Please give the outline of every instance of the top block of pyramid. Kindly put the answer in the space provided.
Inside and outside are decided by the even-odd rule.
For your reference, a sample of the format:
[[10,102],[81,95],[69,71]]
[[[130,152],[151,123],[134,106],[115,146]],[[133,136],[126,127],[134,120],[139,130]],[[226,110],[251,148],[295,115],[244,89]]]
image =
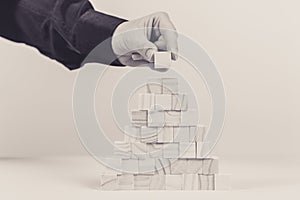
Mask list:
[[167,69],[171,67],[171,52],[155,52],[154,55],[154,68],[157,69]]

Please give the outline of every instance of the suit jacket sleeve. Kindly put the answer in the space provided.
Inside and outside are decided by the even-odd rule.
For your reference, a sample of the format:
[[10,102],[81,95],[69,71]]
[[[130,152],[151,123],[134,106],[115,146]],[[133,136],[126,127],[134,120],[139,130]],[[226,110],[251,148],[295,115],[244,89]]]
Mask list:
[[[118,25],[126,20],[95,11],[89,0],[0,0],[0,36],[4,37],[10,40],[17,42],[25,43],[38,49],[43,54],[61,63],[70,69],[76,69],[82,66],[82,62],[92,49],[102,42],[110,38]],[[110,42],[106,42],[106,45],[104,54],[115,57]],[[122,65],[116,60],[111,64],[115,65]],[[110,64],[106,62],[104,58],[102,63]]]

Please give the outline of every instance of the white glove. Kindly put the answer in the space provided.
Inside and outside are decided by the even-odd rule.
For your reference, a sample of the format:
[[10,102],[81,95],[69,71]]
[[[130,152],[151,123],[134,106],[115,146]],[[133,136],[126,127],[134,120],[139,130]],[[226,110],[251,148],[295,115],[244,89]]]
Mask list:
[[166,13],[162,12],[158,12],[147,16],[120,24],[116,29],[113,35],[112,40],[112,47],[115,54],[119,57],[119,60],[123,65],[136,66],[154,62],[153,54],[157,51],[168,51],[172,53],[172,59],[175,60],[177,59],[178,47],[177,41],[178,35],[174,26],[169,17]]

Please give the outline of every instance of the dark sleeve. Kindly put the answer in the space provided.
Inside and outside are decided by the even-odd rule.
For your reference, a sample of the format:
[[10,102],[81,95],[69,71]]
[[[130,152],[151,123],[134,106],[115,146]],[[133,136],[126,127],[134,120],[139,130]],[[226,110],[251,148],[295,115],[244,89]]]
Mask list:
[[[76,69],[82,66],[82,62],[92,49],[102,42],[110,38],[118,25],[126,20],[95,11],[91,4],[88,0],[0,0],[0,35],[10,40],[17,42],[25,43],[36,48],[42,53],[47,56],[58,61],[70,69]],[[105,52],[102,52],[103,63],[110,64],[105,62],[105,57],[110,56],[115,58],[110,42],[106,42]],[[116,65],[122,65],[116,60],[111,64]]]

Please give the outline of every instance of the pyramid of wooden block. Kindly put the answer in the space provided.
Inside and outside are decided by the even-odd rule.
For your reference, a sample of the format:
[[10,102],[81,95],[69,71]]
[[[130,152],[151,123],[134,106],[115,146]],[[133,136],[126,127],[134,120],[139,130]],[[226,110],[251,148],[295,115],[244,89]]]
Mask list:
[[217,157],[204,157],[202,152],[208,152],[204,150],[209,147],[208,143],[205,139],[206,127],[198,123],[198,112],[189,107],[187,96],[178,90],[178,80],[175,78],[150,79],[147,84],[147,93],[139,94],[139,102],[138,109],[131,112],[131,125],[125,127],[124,141],[115,141],[115,154],[113,158],[115,162],[120,163],[121,172],[115,172],[111,170],[110,173],[102,173],[100,188],[103,190],[217,190],[229,188],[229,177],[225,175],[219,174],[219,163]]

